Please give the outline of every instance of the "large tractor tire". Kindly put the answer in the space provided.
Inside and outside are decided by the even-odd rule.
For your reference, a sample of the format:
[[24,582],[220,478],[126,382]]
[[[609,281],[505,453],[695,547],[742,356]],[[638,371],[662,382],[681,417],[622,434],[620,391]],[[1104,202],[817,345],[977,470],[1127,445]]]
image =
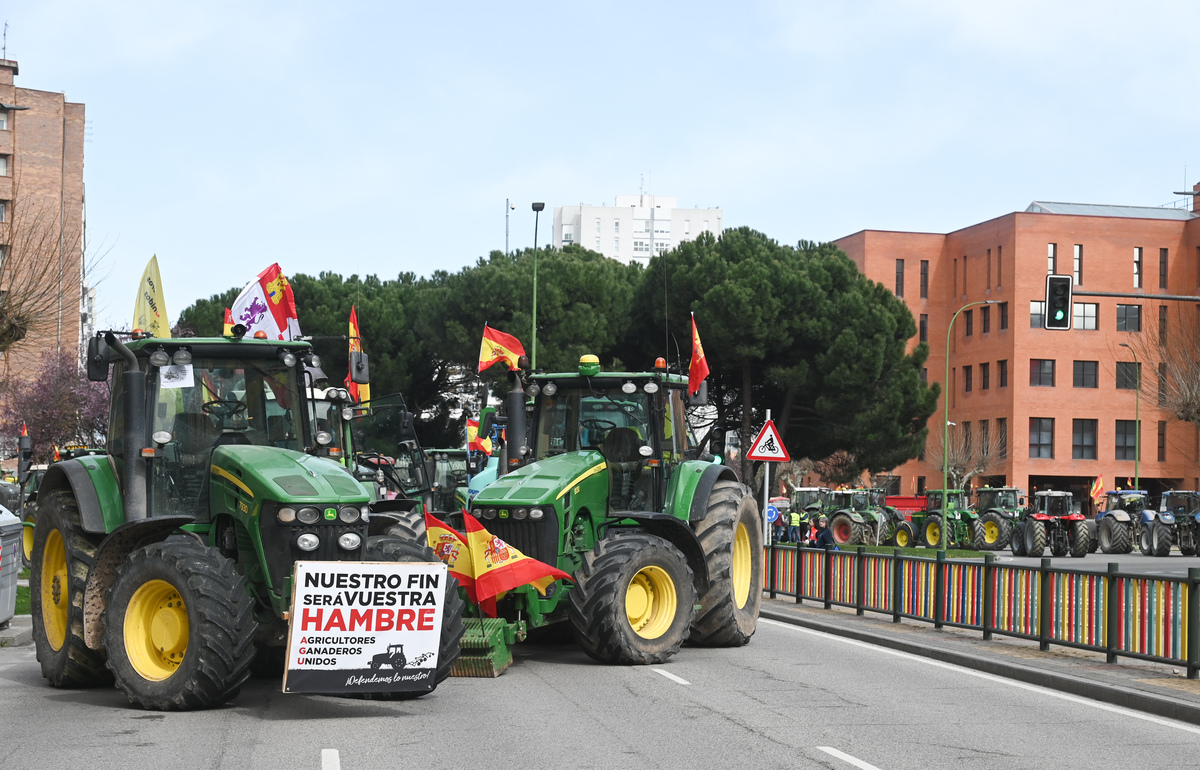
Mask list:
[[1024,523],[1013,521],[1010,526],[1011,527],[1010,536],[1010,547],[1011,551],[1014,556],[1025,556],[1025,551],[1024,528]]
[[1088,553],[1093,553],[1097,552],[1099,547],[1098,536],[1098,526],[1095,519],[1088,519],[1086,522],[1089,538]]
[[925,522],[921,534],[921,544],[928,548],[936,548],[940,546],[942,534],[942,519],[940,515],[929,515]]
[[829,528],[834,541],[838,546],[847,545],[855,545],[864,542],[862,525],[852,520],[848,514],[840,513],[833,516],[829,524]]
[[1150,531],[1151,551],[1152,555],[1158,557],[1164,557],[1169,556],[1173,540],[1173,533],[1171,527],[1159,521],[1153,521],[1149,527]]
[[31,568],[34,548],[35,528],[26,525],[29,524],[36,524],[36,504],[32,503],[26,505],[21,515],[22,527],[22,568]]
[[1138,537],[1138,544],[1140,552],[1144,555],[1148,556],[1152,555],[1151,530],[1154,522],[1142,524],[1139,528]]
[[121,688],[133,704],[146,709],[176,711],[209,708],[234,698],[249,675],[255,654],[254,603],[248,591],[246,579],[235,567],[235,563],[215,549],[186,538],[170,539],[135,550],[118,569],[108,595],[103,617],[108,664]]
[[[465,604],[459,594],[457,580],[448,574],[444,595],[437,669],[434,676],[434,688],[449,676],[453,664],[459,657],[461,639],[464,633],[463,613]],[[423,516],[416,514],[422,518],[420,539],[387,535],[368,537],[363,561],[397,562],[406,563],[437,562],[438,558],[428,545],[425,537]],[[391,693],[378,692],[357,694],[361,698],[373,700],[408,700],[427,694],[422,692],[399,692]]]
[[1131,528],[1128,523],[1118,521],[1110,516],[1101,519],[1098,529],[1098,537],[1100,548],[1105,554],[1122,554],[1129,553],[1132,549],[1132,541]]
[[1045,524],[1039,520],[1031,519],[1023,525],[1024,545],[1025,555],[1036,558],[1044,554],[1047,543],[1047,534]]
[[76,501],[69,491],[58,491],[43,499],[33,543],[30,583],[32,624],[36,653],[43,675],[54,687],[78,687],[104,685],[113,681],[105,665],[105,652],[89,649],[84,642],[84,591],[98,546],[82,529]]
[[1070,543],[1070,556],[1080,558],[1084,557],[1090,552],[1091,540],[1091,532],[1088,521],[1076,521],[1072,523]]
[[912,547],[916,541],[916,535],[913,527],[910,522],[904,521],[896,525],[894,533],[888,540],[887,544],[898,547],[905,548]]
[[589,656],[601,662],[640,665],[663,663],[677,652],[686,638],[695,615],[696,594],[693,573],[681,552],[667,540],[641,531],[619,531],[599,541],[574,574],[575,587],[569,594],[570,605],[568,614],[577,642]]
[[1011,535],[1011,527],[1008,521],[1000,514],[994,511],[987,511],[978,519],[978,525],[983,531],[983,550],[994,551],[1000,551],[1008,546]]
[[762,557],[763,552],[762,529],[755,502],[736,481],[717,481],[709,497],[705,516],[696,524],[695,531],[704,552],[709,582],[699,597],[700,608],[691,626],[688,644],[716,647],[734,647],[746,644],[755,631],[761,603],[763,570]]
[[389,513],[389,517],[395,517],[394,523],[390,524],[385,531],[386,535],[391,536],[418,543],[427,543],[426,523],[424,513],[417,511]]

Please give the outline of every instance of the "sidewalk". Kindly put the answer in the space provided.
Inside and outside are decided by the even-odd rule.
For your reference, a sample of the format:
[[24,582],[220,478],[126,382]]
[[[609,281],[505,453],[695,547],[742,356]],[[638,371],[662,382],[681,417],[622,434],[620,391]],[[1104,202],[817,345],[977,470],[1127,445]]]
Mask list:
[[792,597],[769,599],[764,597],[760,616],[878,645],[1132,709],[1200,725],[1200,680],[1187,680],[1186,668],[1122,658],[1115,664],[1105,663],[1105,654],[1053,645],[1048,652],[1040,652],[1037,642],[995,635],[992,641],[984,641],[980,632],[946,627],[936,630],[932,624],[905,619],[899,624],[893,623],[890,616],[871,613],[858,617],[853,608],[824,609],[819,602],[808,601],[798,606]]

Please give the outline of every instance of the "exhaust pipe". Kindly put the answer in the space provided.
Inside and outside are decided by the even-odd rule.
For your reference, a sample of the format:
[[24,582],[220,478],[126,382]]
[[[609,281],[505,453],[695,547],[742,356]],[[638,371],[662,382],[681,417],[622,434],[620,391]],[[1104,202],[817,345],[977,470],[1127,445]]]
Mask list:
[[118,352],[127,365],[122,377],[124,392],[123,396],[124,428],[122,433],[123,453],[123,465],[122,482],[126,522],[144,520],[147,516],[147,465],[140,455],[140,449],[147,444],[147,420],[145,403],[146,375],[140,370],[136,357],[111,331],[105,334],[105,342]]
[[506,395],[507,422],[506,427],[506,472],[515,470],[521,466],[530,449],[526,445],[527,438],[526,409],[526,394],[522,385],[521,375],[519,371],[509,372],[511,390]]

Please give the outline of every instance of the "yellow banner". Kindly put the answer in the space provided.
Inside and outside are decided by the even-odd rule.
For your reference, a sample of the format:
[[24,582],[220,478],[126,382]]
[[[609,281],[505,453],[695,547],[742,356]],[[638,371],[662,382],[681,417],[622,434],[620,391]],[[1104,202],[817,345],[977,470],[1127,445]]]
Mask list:
[[170,323],[165,303],[156,255],[148,262],[140,282],[136,299],[133,323],[133,330],[147,332],[155,338],[166,338],[171,336]]

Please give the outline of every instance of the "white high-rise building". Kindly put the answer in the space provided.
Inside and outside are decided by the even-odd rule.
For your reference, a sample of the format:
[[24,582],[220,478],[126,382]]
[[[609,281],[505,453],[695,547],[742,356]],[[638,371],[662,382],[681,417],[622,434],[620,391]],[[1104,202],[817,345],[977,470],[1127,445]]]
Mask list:
[[628,262],[662,253],[706,231],[719,235],[722,231],[722,210],[718,208],[677,208],[677,197],[656,195],[617,195],[613,207],[580,204],[555,207],[553,242],[556,249],[574,243],[607,256]]

